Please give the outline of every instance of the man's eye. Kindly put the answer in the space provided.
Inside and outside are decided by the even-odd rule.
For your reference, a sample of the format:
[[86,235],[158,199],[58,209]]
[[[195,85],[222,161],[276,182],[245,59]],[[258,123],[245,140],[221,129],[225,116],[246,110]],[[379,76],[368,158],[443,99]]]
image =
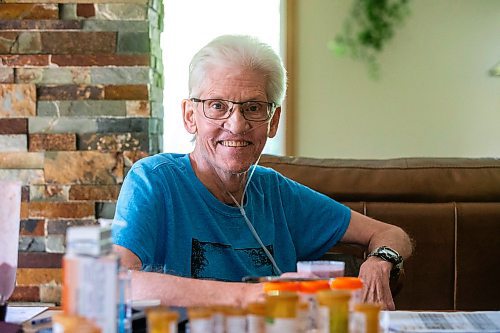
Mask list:
[[244,108],[246,112],[258,112],[262,110],[262,105],[259,103],[247,103]]
[[210,102],[209,107],[210,109],[217,110],[226,110],[227,108],[225,104],[219,101],[212,101],[214,102]]

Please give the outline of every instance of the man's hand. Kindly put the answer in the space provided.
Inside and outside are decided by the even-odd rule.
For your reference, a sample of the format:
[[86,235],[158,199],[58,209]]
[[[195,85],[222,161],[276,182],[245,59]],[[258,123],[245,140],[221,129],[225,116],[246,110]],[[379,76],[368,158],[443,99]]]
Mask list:
[[392,296],[389,283],[390,276],[390,272],[392,268],[392,264],[377,257],[369,257],[361,266],[359,276],[364,282],[362,300],[363,302],[378,303],[382,305],[382,309],[389,310],[395,310],[395,305]]

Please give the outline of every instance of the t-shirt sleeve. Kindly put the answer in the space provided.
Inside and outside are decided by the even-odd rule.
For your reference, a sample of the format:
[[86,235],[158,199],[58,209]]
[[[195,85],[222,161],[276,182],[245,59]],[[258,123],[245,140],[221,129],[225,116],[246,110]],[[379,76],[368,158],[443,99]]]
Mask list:
[[163,218],[161,214],[165,210],[161,208],[161,196],[158,190],[158,184],[155,184],[155,177],[151,170],[143,166],[139,162],[132,167],[127,175],[122,186],[117,202],[116,210],[112,228],[112,235],[114,244],[122,246],[128,249],[138,256],[142,263],[143,267],[154,262],[156,249],[159,235],[161,232],[159,225]]
[[348,227],[351,216],[351,210],[346,206],[314,190],[287,178],[283,177],[280,183],[280,187],[284,200],[284,205],[290,232],[295,246],[298,260],[317,260],[323,255],[333,246],[338,243],[345,233]]

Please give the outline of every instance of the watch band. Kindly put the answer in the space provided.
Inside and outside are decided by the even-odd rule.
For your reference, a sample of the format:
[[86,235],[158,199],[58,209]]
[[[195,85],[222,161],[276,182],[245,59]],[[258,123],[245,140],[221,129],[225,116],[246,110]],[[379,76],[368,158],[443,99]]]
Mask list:
[[395,250],[387,246],[382,246],[377,248],[367,255],[367,257],[375,256],[383,260],[390,262],[394,265],[394,268],[398,268],[402,265],[403,259],[401,255]]

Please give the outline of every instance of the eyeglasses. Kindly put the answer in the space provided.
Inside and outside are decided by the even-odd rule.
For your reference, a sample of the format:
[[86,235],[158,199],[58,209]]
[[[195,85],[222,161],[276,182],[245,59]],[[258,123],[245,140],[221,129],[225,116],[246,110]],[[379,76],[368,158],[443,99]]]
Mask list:
[[274,112],[275,104],[270,102],[258,101],[254,101],[238,102],[220,99],[205,99],[191,98],[190,100],[198,103],[202,103],[205,117],[215,120],[220,120],[227,119],[232,115],[235,105],[240,105],[243,118],[249,121],[266,121],[270,119]]

